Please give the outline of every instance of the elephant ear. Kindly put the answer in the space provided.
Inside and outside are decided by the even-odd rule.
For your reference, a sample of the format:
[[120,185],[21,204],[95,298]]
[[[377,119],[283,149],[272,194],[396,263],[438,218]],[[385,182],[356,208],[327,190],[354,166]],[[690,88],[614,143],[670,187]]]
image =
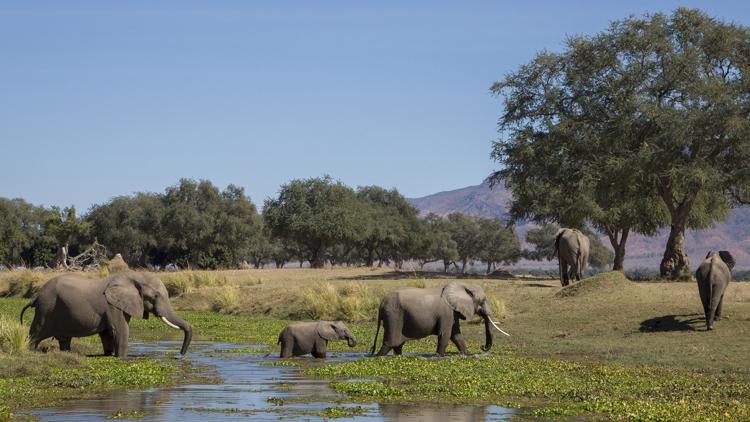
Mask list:
[[328,321],[319,321],[316,326],[316,333],[322,338],[330,341],[339,339],[339,336],[337,332],[333,323]]
[[727,265],[730,270],[731,271],[735,265],[736,261],[735,260],[729,251],[718,251],[719,255],[722,260]]
[[107,302],[116,308],[131,316],[142,316],[144,313],[144,308],[143,299],[140,291],[137,282],[129,277],[121,275],[119,275],[112,278],[107,285],[104,294],[106,296]]
[[469,287],[460,283],[453,282],[447,285],[443,288],[441,295],[448,303],[454,311],[458,312],[464,319],[470,318],[474,313],[475,308],[474,304],[473,293]]

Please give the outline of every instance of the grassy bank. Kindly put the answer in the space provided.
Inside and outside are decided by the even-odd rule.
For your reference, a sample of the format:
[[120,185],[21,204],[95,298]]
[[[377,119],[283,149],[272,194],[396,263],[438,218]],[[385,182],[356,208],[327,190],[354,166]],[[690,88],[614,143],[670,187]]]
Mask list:
[[[497,336],[491,355],[466,358],[427,359],[415,357],[367,359],[310,370],[309,374],[334,380],[334,388],[362,400],[426,400],[508,404],[533,406],[538,416],[603,415],[608,418],[655,420],[747,419],[750,396],[750,362],[746,358],[750,345],[750,283],[732,283],[725,296],[725,318],[715,324],[716,331],[705,332],[695,283],[631,283],[617,273],[605,273],[563,290],[556,281],[467,279],[461,281],[483,285],[492,299],[501,324],[513,337]],[[332,350],[369,352],[375,329],[374,318],[377,304],[384,293],[403,286],[436,287],[454,279],[450,275],[388,272],[368,269],[309,270],[305,269],[204,272],[182,272],[160,275],[169,287],[180,314],[194,325],[196,338],[247,344],[276,344],[277,335],[290,319],[343,318],[360,341],[356,348],[350,350],[343,341],[330,344]],[[133,339],[179,339],[180,335],[153,319],[131,321]],[[461,323],[471,352],[478,353],[483,339],[483,327],[475,321]],[[407,343],[404,352],[433,353],[436,345],[435,337]],[[10,302],[16,313],[25,301],[16,299],[0,299],[0,311]],[[18,284],[0,277],[0,288]],[[374,380],[378,382],[347,382],[352,378]]]

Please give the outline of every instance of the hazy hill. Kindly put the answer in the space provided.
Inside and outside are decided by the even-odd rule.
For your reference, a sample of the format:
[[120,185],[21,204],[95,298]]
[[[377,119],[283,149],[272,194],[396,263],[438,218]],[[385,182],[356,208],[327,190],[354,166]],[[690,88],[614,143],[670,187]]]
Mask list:
[[[470,215],[504,219],[507,215],[507,204],[512,195],[501,186],[490,189],[487,183],[479,185],[441,192],[420,198],[409,198],[410,202],[423,213],[432,212],[444,216],[452,212],[459,212]],[[735,210],[726,221],[706,230],[691,230],[685,235],[692,268],[703,258],[709,249],[723,249],[730,250],[738,261],[738,268],[750,268],[750,207],[743,207]],[[664,230],[656,236],[650,238],[638,235],[631,236],[628,241],[626,265],[630,267],[658,267],[669,230]],[[523,224],[518,227],[519,235],[523,238],[526,232],[534,224]],[[608,245],[609,241],[603,238],[603,242]]]

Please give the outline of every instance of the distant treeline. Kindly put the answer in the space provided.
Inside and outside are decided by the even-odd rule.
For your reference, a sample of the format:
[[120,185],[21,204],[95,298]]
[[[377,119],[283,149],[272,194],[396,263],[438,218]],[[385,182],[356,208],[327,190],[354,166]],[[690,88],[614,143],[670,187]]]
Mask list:
[[[407,260],[420,268],[428,263],[439,262],[447,270],[451,267],[463,272],[469,263],[480,261],[490,270],[501,264],[512,264],[524,257],[535,259],[549,258],[555,228],[547,226],[529,233],[529,241],[538,247],[536,252],[524,252],[514,229],[499,220],[474,217],[456,213],[443,217],[433,214],[420,218],[417,211],[398,191],[369,186],[353,189],[329,177],[293,180],[282,186],[276,198],[266,200],[261,214],[242,189],[232,184],[222,191],[207,180],[197,181],[186,179],[160,193],[137,193],[131,196],[119,196],[103,204],[93,206],[84,216],[78,216],[74,207],[63,208],[35,206],[22,199],[0,199],[0,258],[5,265],[48,266],[52,264],[60,247],[67,244],[69,255],[74,256],[96,241],[106,247],[110,255],[120,253],[128,264],[135,267],[164,266],[168,264],[202,269],[235,268],[248,264],[257,267],[269,264],[281,267],[290,262],[309,263],[313,268],[327,265],[391,265],[399,269]],[[592,258],[593,266],[603,266],[611,262],[611,254],[597,242],[601,256]]]

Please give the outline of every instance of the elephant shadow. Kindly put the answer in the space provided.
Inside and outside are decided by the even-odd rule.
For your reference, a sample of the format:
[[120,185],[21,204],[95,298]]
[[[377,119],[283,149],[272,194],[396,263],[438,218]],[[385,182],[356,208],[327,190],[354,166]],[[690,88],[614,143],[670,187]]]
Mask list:
[[704,321],[703,317],[697,314],[690,314],[688,315],[667,315],[648,319],[641,322],[639,330],[641,332],[663,332],[686,331],[696,331],[696,324]]

